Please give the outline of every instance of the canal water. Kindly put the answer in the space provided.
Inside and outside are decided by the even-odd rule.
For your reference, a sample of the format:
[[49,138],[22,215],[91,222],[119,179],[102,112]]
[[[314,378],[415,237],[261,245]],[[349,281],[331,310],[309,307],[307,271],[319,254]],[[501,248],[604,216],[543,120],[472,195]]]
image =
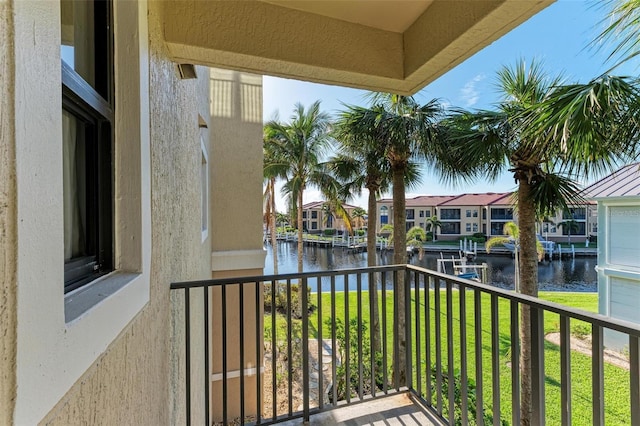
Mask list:
[[[538,275],[539,281],[539,289],[546,291],[597,292],[596,257],[577,257],[559,260],[546,260],[539,263]],[[339,269],[360,268],[367,266],[367,252],[357,252],[341,248],[326,248],[311,246],[304,246],[303,264],[304,272],[335,270]],[[480,264],[484,262],[488,264],[488,282],[496,286],[507,289],[513,289],[515,269],[513,257],[499,255],[490,255],[488,256],[478,256],[474,263]],[[278,273],[297,273],[297,244],[292,242],[279,242],[277,246],[278,266]],[[410,261],[411,264],[435,270],[440,253],[425,253],[420,261],[416,253]],[[265,275],[273,274],[273,253],[271,245],[266,244],[267,256],[265,263]],[[393,263],[393,252],[377,252],[378,260],[378,265],[387,265]],[[325,279],[322,283],[323,292],[330,289],[330,279]],[[338,279],[337,284],[338,290],[343,288],[343,279]],[[355,289],[355,282],[349,282],[349,289]],[[317,284],[310,282],[313,291]],[[444,254],[444,258],[451,258],[451,254]]]

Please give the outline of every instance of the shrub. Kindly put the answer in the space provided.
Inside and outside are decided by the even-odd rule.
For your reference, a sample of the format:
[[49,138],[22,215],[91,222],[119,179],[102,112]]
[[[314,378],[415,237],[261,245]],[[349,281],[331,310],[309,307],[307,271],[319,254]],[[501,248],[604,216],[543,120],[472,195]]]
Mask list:
[[[341,362],[336,366],[336,381],[333,385],[337,387],[336,391],[338,400],[345,400],[347,395],[346,385],[348,380],[350,391],[350,398],[356,398],[361,390],[364,396],[372,392],[371,373],[371,361],[370,340],[366,321],[361,320],[361,339],[358,338],[358,318],[351,318],[349,322],[349,354],[346,353],[347,345],[345,326],[341,319],[335,318],[336,339]],[[376,352],[375,357],[376,366],[375,375],[375,388],[382,389],[383,374],[382,369],[382,354]],[[327,318],[325,321],[326,328],[331,328],[333,324],[331,318]],[[348,356],[350,371],[349,377],[346,376],[346,360]],[[359,360],[358,351],[358,345],[361,341],[362,349],[362,358]],[[359,372],[360,366],[362,366],[362,378]],[[359,387],[362,382],[362,389]]]
[[334,236],[336,233],[336,229],[325,229],[323,232],[324,235],[327,236]]
[[[454,413],[453,424],[458,425],[462,425],[462,402],[461,375],[459,370],[455,368],[453,377],[454,379]],[[471,378],[467,378],[467,396],[468,418],[468,425],[474,425],[478,424],[475,418],[476,406],[477,402],[476,397],[476,384]],[[449,408],[449,404],[445,401],[448,396],[449,377],[445,369],[441,373],[442,385],[442,396],[445,400],[443,407],[443,416],[450,419]],[[493,416],[489,406],[485,406],[482,411],[484,424],[487,425],[493,424]],[[431,372],[431,391],[432,395],[437,395],[436,368],[432,365]],[[508,421],[501,418],[498,424],[505,425],[509,425]]]
[[[272,299],[271,283],[264,283],[264,301],[263,301],[265,313],[272,313],[272,309],[279,313],[286,314],[289,306],[287,298],[287,282],[279,282],[276,287],[275,302]],[[291,283],[291,301],[292,313],[294,312],[299,300],[298,291],[298,284]],[[311,313],[316,306],[312,303],[311,296],[311,288],[307,287],[308,297],[308,309]]]
[[362,229],[360,229],[355,232],[355,234],[358,236],[364,236],[366,233],[366,231]]

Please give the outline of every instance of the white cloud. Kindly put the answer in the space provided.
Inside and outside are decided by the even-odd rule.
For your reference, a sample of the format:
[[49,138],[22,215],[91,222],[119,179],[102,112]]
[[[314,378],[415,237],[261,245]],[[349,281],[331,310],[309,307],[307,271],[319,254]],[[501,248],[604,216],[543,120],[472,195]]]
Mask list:
[[476,85],[487,77],[483,74],[479,74],[465,84],[460,90],[460,97],[465,103],[466,108],[475,105],[478,101],[481,93],[477,90]]

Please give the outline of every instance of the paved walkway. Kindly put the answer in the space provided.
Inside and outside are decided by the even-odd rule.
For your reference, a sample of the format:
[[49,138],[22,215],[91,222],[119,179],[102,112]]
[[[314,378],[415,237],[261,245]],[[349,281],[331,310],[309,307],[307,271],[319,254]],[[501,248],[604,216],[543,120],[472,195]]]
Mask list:
[[[309,425],[322,426],[336,425],[353,426],[369,425],[374,426],[421,426],[440,425],[444,424],[412,399],[407,393],[403,393],[335,409],[311,416]],[[301,419],[281,423],[280,425],[291,426],[304,424]]]

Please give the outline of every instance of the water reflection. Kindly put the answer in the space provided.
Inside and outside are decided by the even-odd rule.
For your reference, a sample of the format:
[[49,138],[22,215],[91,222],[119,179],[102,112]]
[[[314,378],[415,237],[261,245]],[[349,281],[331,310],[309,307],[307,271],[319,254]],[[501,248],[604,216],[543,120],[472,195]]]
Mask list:
[[[546,261],[539,263],[538,274],[540,290],[554,291],[593,292],[597,291],[597,275],[595,270],[596,262],[596,257],[580,257],[573,259]],[[312,246],[304,246],[303,267],[305,272],[320,271],[354,268],[367,267],[367,255],[364,251],[359,253],[341,248],[324,248]],[[506,256],[479,256],[474,263],[481,263],[485,262],[489,265],[488,278],[489,282],[499,287],[507,289],[513,289],[515,269],[513,259]],[[279,273],[292,273],[297,272],[297,247],[295,243],[287,242],[279,242],[277,248]],[[433,270],[437,270],[437,260],[441,255],[433,253],[426,253],[420,261],[416,254],[409,263]],[[267,255],[265,266],[265,274],[273,274],[273,259],[271,245],[266,245]],[[384,265],[393,264],[393,252],[378,252],[378,265]],[[330,281],[327,277],[322,283],[323,290],[330,290]],[[349,289],[356,289],[355,278],[349,278]],[[343,289],[343,279],[338,279],[336,285],[338,290]],[[366,277],[363,277],[363,289],[367,288]],[[318,284],[313,282],[309,284],[315,289]],[[443,256],[450,258],[451,254]]]

